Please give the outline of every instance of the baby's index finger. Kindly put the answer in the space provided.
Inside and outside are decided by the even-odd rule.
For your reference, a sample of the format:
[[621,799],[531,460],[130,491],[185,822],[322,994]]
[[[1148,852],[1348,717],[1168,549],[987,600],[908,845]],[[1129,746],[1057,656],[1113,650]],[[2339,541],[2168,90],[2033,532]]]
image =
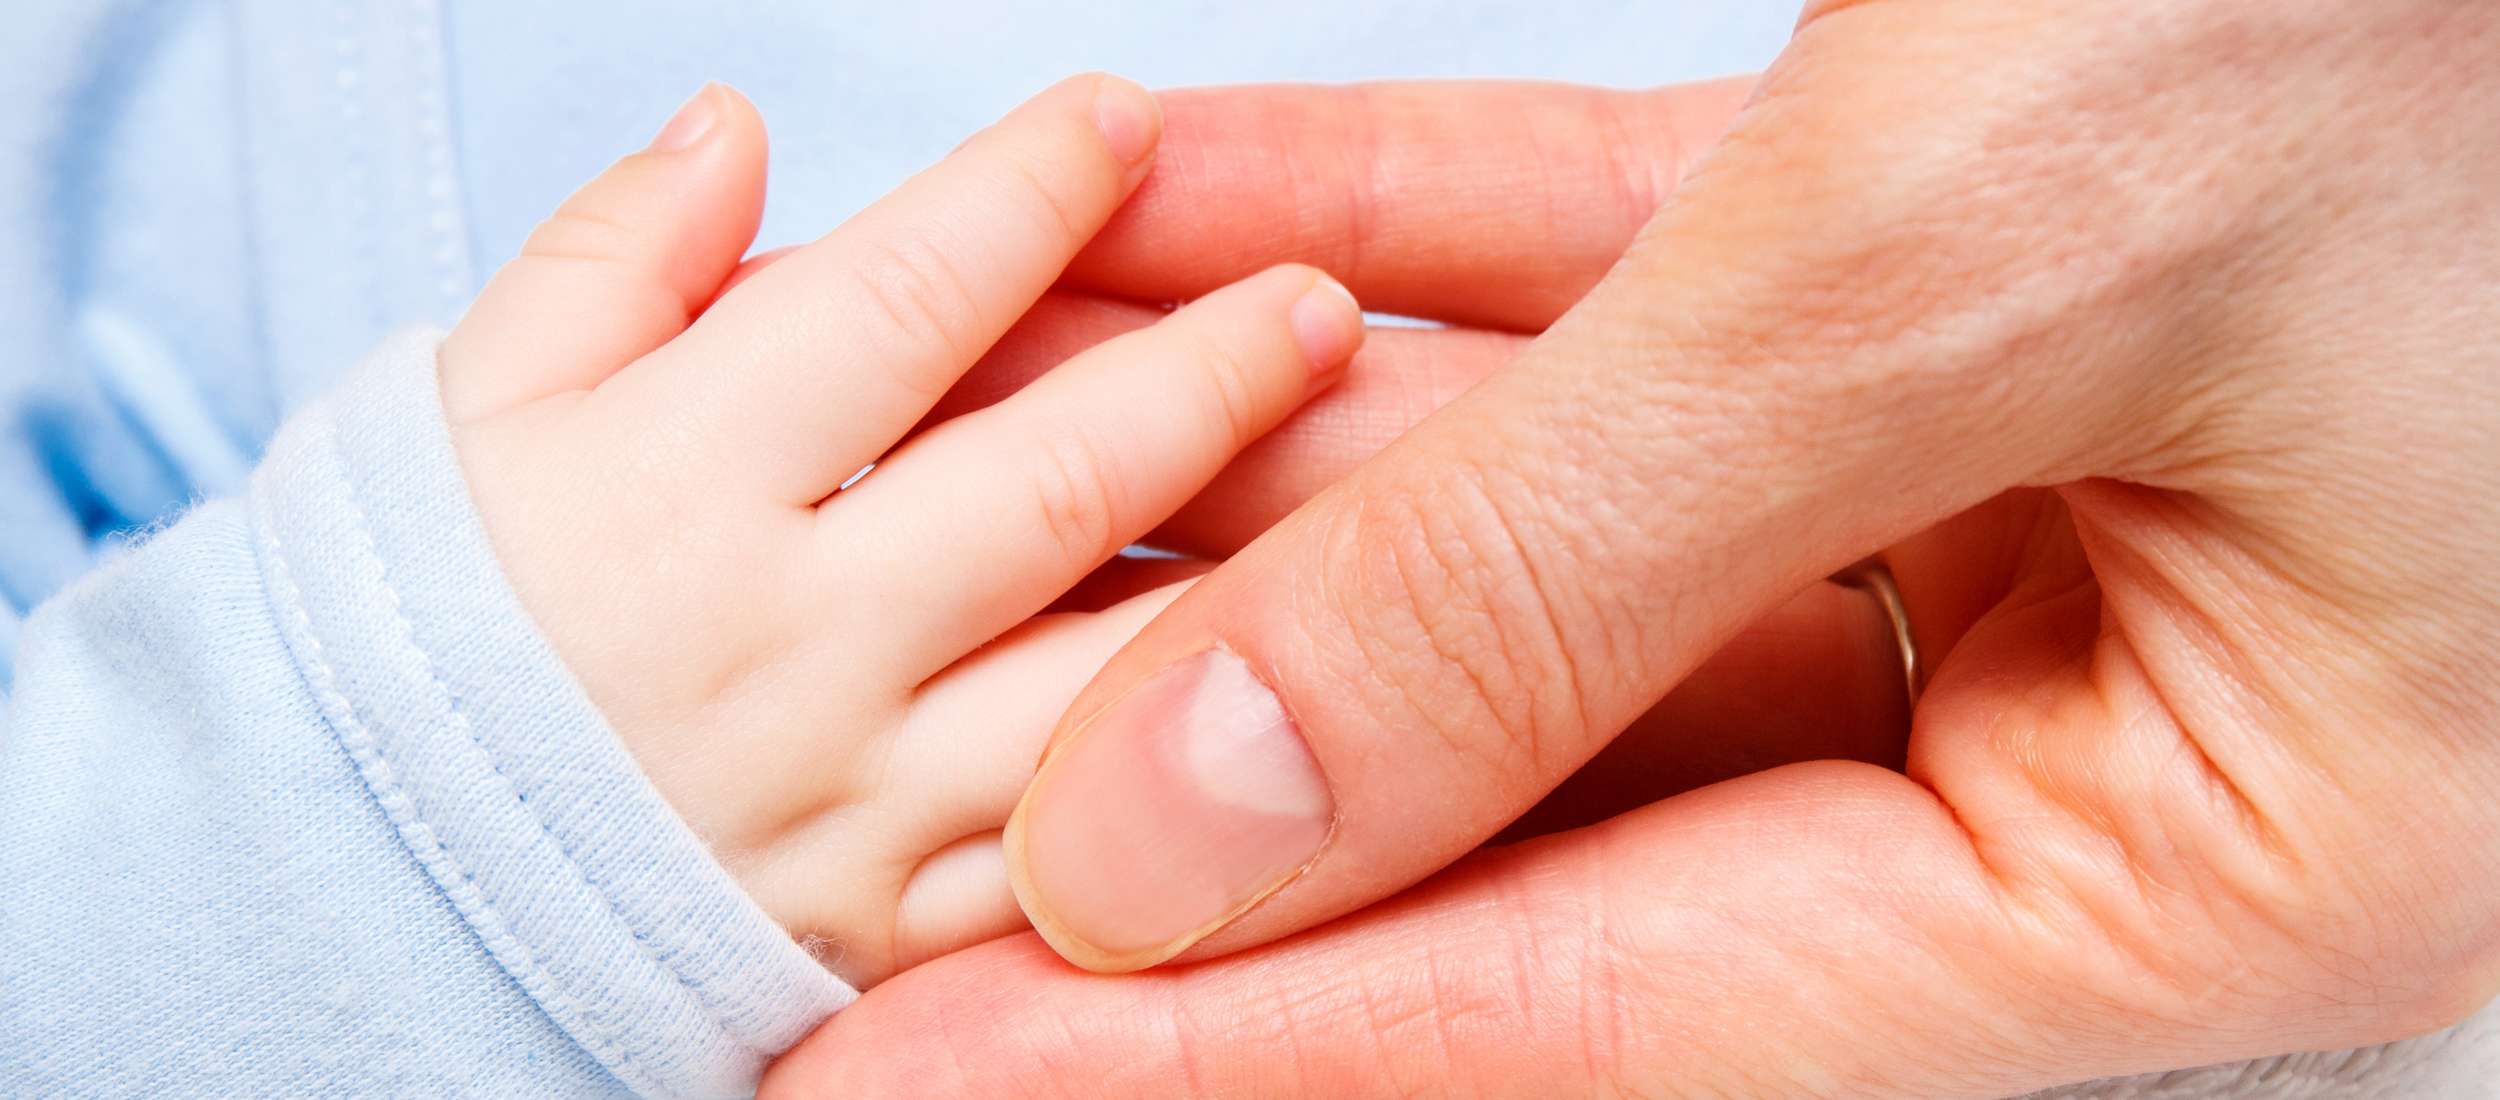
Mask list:
[[1161,113],[1153,95],[1126,79],[1100,74],[1071,78],[1043,92],[825,237],[798,249],[723,295],[691,330],[616,380],[624,408],[647,423],[694,424],[699,475],[733,479],[795,504],[812,504],[895,444],[957,379],[1032,305],[1146,174],[1160,133]]

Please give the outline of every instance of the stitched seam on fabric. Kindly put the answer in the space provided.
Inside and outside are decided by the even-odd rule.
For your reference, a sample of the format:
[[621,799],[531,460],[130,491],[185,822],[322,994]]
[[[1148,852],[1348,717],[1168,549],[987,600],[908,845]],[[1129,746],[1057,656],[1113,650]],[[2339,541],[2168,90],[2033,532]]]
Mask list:
[[412,855],[520,988],[561,1024],[572,1021],[565,1029],[602,1061],[625,1073],[642,1076],[634,1055],[599,1033],[507,924],[487,893],[440,841],[409,798],[375,737],[337,680],[288,562],[285,547],[256,492],[251,514],[271,608],[292,653],[300,677],[367,788]]
[[556,849],[582,886],[591,891],[627,934],[646,960],[667,974],[701,1006],[716,1031],[740,1049],[766,1058],[772,1054],[729,1023],[731,1018],[705,989],[654,948],[641,927],[622,913],[611,894],[593,879],[564,839],[520,792],[521,788],[504,769],[501,758],[482,743],[431,652],[418,643],[413,622],[391,576],[387,561],[381,555],[364,502],[366,493],[334,432],[330,437],[331,451],[348,485],[350,502],[365,554],[374,565],[391,616],[399,628],[399,641],[419,659],[437,696],[443,716],[484,759],[509,796]]
[[332,46],[339,62],[335,75],[340,132],[337,139],[346,151],[341,192],[346,198],[350,224],[356,228],[352,246],[356,266],[367,291],[365,295],[370,330],[379,331],[386,326],[382,255],[378,216],[372,200],[373,189],[368,138],[372,128],[365,124],[367,114],[359,100],[370,82],[357,34],[357,0],[340,0],[333,6],[338,30]]
[[[252,36],[239,30],[228,37],[226,59],[235,130],[240,137],[231,153],[236,177],[249,196],[240,205],[243,221],[243,270],[237,274],[247,305],[252,345],[250,368],[263,382],[265,424],[276,425],[283,422],[288,388],[272,330],[268,288],[272,282],[269,250],[264,238],[270,231],[264,207],[263,174],[271,170],[253,154],[269,141],[266,131],[277,127],[258,110],[253,66],[260,62]],[[239,3],[231,17],[246,24],[250,16]],[[256,442],[268,437],[255,434],[237,438]]]
[[449,77],[443,39],[443,11],[439,0],[409,0],[412,10],[412,59],[421,88],[413,100],[426,175],[426,199],[433,205],[426,224],[435,237],[430,257],[434,265],[444,316],[456,316],[469,294],[469,283],[474,274],[455,164],[456,151],[451,138],[452,121]]

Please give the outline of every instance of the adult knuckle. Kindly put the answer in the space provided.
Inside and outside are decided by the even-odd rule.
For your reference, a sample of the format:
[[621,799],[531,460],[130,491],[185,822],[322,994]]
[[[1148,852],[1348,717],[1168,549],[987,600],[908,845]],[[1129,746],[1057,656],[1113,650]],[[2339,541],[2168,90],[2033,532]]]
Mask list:
[[1424,486],[1358,500],[1348,544],[1360,583],[1340,592],[1341,613],[1358,639],[1371,640],[1373,673],[1393,685],[1407,706],[1455,751],[1478,757],[1491,769],[1541,771],[1548,746],[1571,743],[1586,731],[1583,679],[1557,592],[1540,567],[1541,546],[1552,547],[1525,510],[1513,505],[1477,471],[1458,463]]
[[1696,152],[1676,141],[1661,151],[1651,136],[1664,133],[1672,140],[1677,131],[1670,114],[1673,101],[1660,95],[1636,94],[1608,94],[1591,102],[1600,140],[1595,145],[1548,151],[1546,166],[1549,188],[1579,185],[1592,178],[1613,201],[1617,216],[1625,226],[1640,227],[1655,215]]

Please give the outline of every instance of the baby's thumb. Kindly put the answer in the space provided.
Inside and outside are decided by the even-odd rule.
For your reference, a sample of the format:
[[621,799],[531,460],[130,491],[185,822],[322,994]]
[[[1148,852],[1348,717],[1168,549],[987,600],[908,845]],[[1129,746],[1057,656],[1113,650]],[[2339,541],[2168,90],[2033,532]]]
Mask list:
[[765,195],[766,137],[760,117],[749,102],[727,86],[712,83],[688,100],[644,149],[620,160],[569,198],[524,243],[521,254],[498,271],[447,341],[441,357],[446,408],[456,424],[552,394],[587,388],[678,334],[715,295],[753,240]]

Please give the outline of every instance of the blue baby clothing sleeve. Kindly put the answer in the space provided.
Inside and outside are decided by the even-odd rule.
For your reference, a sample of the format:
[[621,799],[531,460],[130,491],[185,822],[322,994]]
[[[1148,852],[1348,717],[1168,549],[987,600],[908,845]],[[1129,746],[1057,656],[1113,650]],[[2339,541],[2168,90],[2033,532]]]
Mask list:
[[217,1095],[735,1095],[751,1090],[762,1065],[854,995],[754,906],[645,779],[519,606],[470,507],[435,385],[433,333],[394,337],[338,390],[287,421],[241,497],[209,502],[73,583],[23,621],[0,743],[0,1045],[0,1094]]

